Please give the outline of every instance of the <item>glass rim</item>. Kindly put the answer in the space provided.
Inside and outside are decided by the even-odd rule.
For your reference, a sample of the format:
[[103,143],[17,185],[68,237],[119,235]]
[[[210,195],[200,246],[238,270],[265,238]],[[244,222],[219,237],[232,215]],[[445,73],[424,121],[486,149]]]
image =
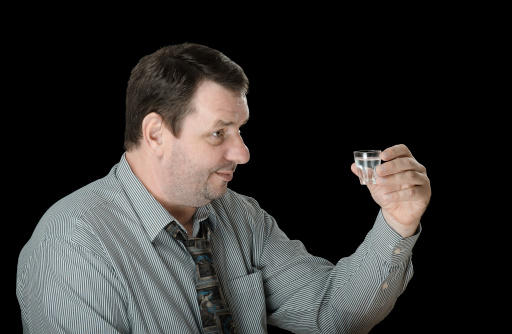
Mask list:
[[374,153],[378,152],[381,153],[381,150],[358,150],[353,152],[354,153]]

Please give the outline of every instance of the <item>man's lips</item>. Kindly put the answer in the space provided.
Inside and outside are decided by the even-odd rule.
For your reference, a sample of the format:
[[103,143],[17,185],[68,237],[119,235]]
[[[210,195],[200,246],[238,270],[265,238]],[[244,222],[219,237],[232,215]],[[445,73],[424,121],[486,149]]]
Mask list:
[[233,178],[233,172],[225,171],[218,171],[214,173],[221,177],[224,181],[231,181]]

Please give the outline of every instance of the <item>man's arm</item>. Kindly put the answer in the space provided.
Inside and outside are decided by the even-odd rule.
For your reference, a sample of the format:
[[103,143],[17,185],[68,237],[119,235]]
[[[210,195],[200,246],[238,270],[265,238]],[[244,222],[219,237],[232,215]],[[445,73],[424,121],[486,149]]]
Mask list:
[[[420,219],[427,207],[431,196],[430,182],[427,176],[425,167],[418,163],[405,145],[396,145],[383,151],[381,157],[384,162],[378,169],[377,184],[367,185],[372,197],[382,207],[372,229],[354,254],[339,261],[335,267],[323,260],[309,255],[302,244],[296,241],[290,241],[278,228],[272,218],[268,218],[266,224],[268,237],[261,261],[268,307],[272,313],[269,318],[269,323],[299,333],[367,333],[390,312],[399,296],[404,290],[413,274],[411,254],[420,231]],[[357,170],[354,163],[351,170],[357,175]]]
[[[412,249],[420,233],[405,239],[388,226],[380,211],[373,227],[355,253],[348,257],[342,258],[335,266],[326,260],[313,256],[307,252],[303,244],[296,240],[289,240],[279,228],[271,216],[267,216],[266,224],[268,231],[265,250],[260,260],[260,266],[265,284],[267,307],[269,311],[268,323],[298,333],[367,333],[388,315],[400,295],[405,289],[413,274],[413,269],[411,259]],[[329,236],[330,241],[336,239]]]

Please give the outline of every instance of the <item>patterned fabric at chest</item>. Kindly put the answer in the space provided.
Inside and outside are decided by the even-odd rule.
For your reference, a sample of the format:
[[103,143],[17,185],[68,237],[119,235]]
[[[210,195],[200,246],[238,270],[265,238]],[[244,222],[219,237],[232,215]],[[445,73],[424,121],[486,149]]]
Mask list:
[[190,237],[186,234],[177,226],[175,222],[171,223],[166,229],[174,238],[182,242],[187,249],[195,263],[196,281],[197,298],[201,316],[204,333],[211,334],[232,334],[237,333],[232,317],[217,278],[213,264],[213,258],[210,245],[210,231],[207,220],[201,222],[201,227],[197,237]]

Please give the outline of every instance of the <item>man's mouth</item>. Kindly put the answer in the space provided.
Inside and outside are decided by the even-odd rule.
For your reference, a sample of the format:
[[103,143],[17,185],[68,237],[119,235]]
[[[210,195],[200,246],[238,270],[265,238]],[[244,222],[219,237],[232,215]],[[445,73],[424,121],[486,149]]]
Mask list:
[[233,172],[227,171],[218,171],[214,173],[221,177],[224,181],[231,181],[233,178]]

